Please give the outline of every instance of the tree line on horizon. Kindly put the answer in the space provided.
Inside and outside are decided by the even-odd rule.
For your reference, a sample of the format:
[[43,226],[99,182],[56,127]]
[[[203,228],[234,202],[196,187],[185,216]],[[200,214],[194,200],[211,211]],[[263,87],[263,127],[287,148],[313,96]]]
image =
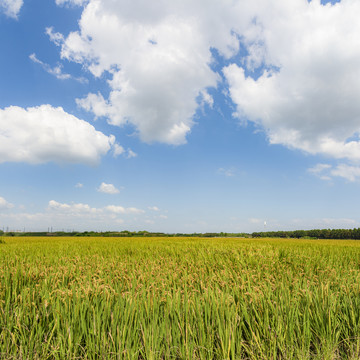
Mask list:
[[250,235],[254,238],[266,237],[275,238],[294,238],[301,239],[299,238],[320,239],[353,239],[360,240],[360,228],[355,228],[353,229],[318,229],[306,230],[284,231],[256,232],[254,232]]
[[140,231],[130,231],[126,230],[120,231],[111,231],[101,232],[89,231],[79,232],[75,231],[71,232],[60,231],[50,232],[5,232],[0,229],[0,235],[3,236],[76,236],[99,237],[202,237],[206,238],[221,237],[261,238],[272,238],[323,239],[360,239],[360,228],[355,228],[353,229],[319,229],[305,230],[283,231],[268,231],[248,233],[215,232],[201,233],[171,233]]

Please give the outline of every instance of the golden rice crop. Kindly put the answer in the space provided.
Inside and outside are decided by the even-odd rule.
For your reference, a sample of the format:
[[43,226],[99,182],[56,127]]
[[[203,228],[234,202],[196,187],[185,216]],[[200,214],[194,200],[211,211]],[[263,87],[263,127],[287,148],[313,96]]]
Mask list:
[[5,244],[0,244],[0,359],[343,359],[360,359],[360,241],[331,241],[262,239],[134,238],[16,238],[5,238]]

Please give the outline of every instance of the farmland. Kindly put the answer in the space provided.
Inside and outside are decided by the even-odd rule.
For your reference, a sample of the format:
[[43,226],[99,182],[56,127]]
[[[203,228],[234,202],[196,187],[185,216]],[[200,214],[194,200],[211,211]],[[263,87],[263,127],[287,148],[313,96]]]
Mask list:
[[360,242],[347,240],[232,239],[168,238],[85,238],[5,237],[0,245],[0,359],[280,359],[360,359]]

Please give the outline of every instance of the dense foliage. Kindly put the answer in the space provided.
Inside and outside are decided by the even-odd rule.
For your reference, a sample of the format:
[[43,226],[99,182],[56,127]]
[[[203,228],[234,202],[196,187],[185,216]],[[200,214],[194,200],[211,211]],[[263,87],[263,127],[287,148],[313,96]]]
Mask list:
[[64,238],[35,237],[29,238],[7,237],[0,250],[0,358],[5,360],[16,359],[209,359],[304,359],[360,359],[360,243],[355,241],[327,241],[272,239],[131,238]]
[[287,231],[265,232],[255,232],[250,235],[255,238],[258,237],[286,238],[302,238],[325,239],[353,239],[360,240],[360,228],[356,228],[354,229],[323,229],[303,230]]
[[225,232],[215,233],[177,233],[171,234],[159,232],[137,231],[132,232],[127,230],[119,231],[96,232],[92,231],[78,232],[69,232],[59,231],[48,233],[50,232],[12,232],[4,233],[0,230],[0,235],[13,236],[63,236],[67,237],[71,236],[88,237],[201,237],[205,238],[220,237],[225,237],[256,238],[260,237],[267,238],[294,238],[331,239],[360,239],[360,228],[355,228],[353,229],[320,229],[306,230],[284,231],[268,231],[248,233],[229,233]]

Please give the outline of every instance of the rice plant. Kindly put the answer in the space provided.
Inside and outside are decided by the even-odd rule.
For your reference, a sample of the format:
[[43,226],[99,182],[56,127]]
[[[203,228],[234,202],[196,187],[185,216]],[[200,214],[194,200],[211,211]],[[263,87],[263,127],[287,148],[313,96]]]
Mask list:
[[7,238],[0,250],[0,359],[214,359],[360,359],[360,243],[355,241],[328,241],[265,239],[135,238],[20,238]]

